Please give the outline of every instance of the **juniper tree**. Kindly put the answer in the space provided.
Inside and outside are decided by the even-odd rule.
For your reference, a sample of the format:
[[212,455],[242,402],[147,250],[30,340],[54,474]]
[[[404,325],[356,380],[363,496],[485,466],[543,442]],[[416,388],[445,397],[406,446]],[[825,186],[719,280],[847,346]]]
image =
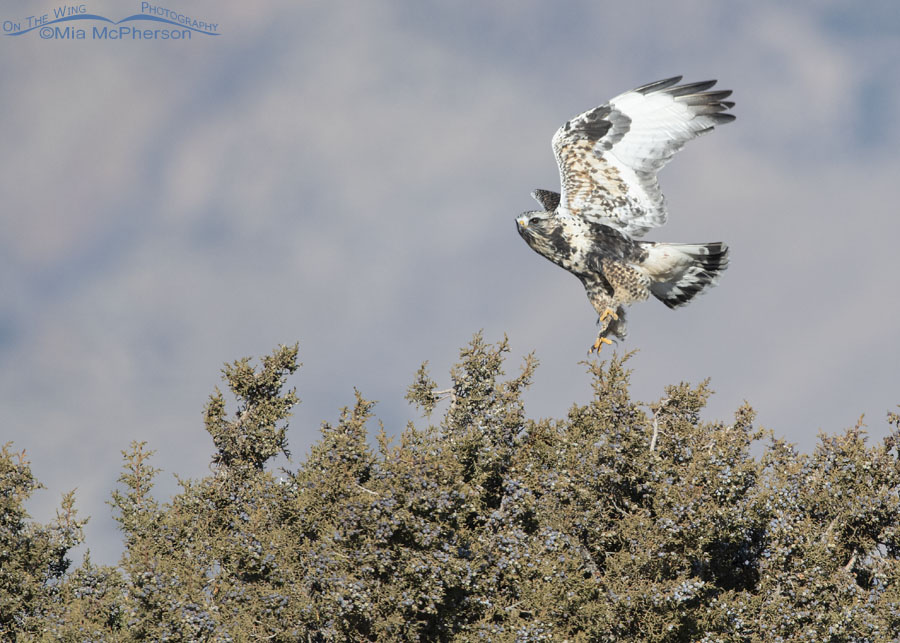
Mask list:
[[376,407],[359,392],[334,424],[322,423],[320,439],[294,469],[272,471],[271,458],[287,451],[287,421],[298,398],[285,381],[298,368],[297,347],[281,347],[255,367],[245,358],[226,367],[223,374],[236,410],[228,414],[229,398],[216,390],[206,407],[205,423],[215,448],[209,477],[181,481],[181,491],[165,503],[154,498],[152,453],[142,442],[131,446],[113,503],[127,548],[118,568],[96,567],[88,560],[66,575],[65,551],[81,539],[70,496],[54,526],[28,524],[20,504],[35,483],[21,460],[5,450],[2,461],[3,516],[0,623],[23,640],[316,641],[560,641],[892,641],[900,630],[900,416],[890,414],[891,434],[880,444],[868,445],[861,424],[837,436],[821,436],[815,452],[805,455],[755,425],[753,409],[744,404],[728,422],[704,422],[700,415],[711,393],[707,382],[669,386],[658,400],[646,404],[630,398],[628,356],[585,364],[593,385],[593,397],[558,419],[528,419],[522,399],[537,363],[530,355],[512,378],[504,374],[507,341],[491,344],[476,334],[441,387],[423,364],[407,395],[425,417],[390,436],[383,428],[370,437]]
[[69,550],[82,542],[85,520],[78,519],[74,504],[74,492],[65,493],[55,521],[46,526],[29,521],[23,504],[41,485],[34,477],[24,451],[14,453],[8,442],[0,452],[0,640],[23,639],[39,635],[57,615],[60,596],[66,594],[60,587],[71,562],[67,557]]

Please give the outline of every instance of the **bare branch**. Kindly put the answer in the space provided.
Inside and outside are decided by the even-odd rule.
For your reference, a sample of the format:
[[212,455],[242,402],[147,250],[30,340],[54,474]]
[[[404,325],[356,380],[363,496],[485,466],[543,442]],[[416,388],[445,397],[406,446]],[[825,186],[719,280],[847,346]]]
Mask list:
[[358,483],[354,484],[359,490],[363,491],[372,495],[378,496],[379,494],[378,493],[367,488],[363,486]]
[[655,410],[653,410],[653,418],[652,423],[653,431],[649,448],[650,452],[655,451],[659,433],[658,414],[672,399],[667,398],[662,400],[659,407]]
[[453,387],[448,389],[440,390],[435,390],[431,392],[435,399],[435,402],[439,402],[450,397],[451,403],[455,402],[455,395]]

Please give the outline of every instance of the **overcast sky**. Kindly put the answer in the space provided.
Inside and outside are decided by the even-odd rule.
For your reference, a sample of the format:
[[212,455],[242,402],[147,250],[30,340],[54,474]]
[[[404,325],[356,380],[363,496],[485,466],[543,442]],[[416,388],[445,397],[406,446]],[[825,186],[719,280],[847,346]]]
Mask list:
[[[513,351],[506,372],[515,373],[524,354],[534,350],[541,364],[526,400],[531,417],[561,417],[572,403],[590,400],[590,381],[581,362],[595,336],[595,315],[578,280],[533,253],[515,233],[514,217],[533,207],[530,190],[559,186],[550,137],[566,119],[637,85],[681,73],[688,82],[714,78],[734,93],[736,121],[687,146],[660,175],[670,214],[668,225],[647,235],[653,241],[730,243],[733,261],[716,289],[676,312],[653,300],[631,308],[626,350],[635,349],[633,394],[644,401],[661,397],[666,384],[711,378],[714,395],[705,417],[727,421],[745,398],[758,411],[760,423],[810,451],[819,431],[840,432],[864,414],[873,440],[886,434],[885,412],[900,402],[898,263],[900,172],[900,15],[894,2],[541,2],[212,2],[153,3],[216,26],[216,36],[194,32],[187,41],[93,39],[94,20],[59,23],[86,30],[86,40],[42,38],[40,28],[18,36],[5,34],[62,4],[8,0],[0,7],[0,380],[0,438],[27,452],[44,489],[28,504],[35,518],[48,521],[63,492],[75,488],[94,560],[113,564],[122,548],[107,504],[120,470],[120,451],[140,439],[156,450],[161,499],[178,489],[172,474],[206,475],[213,446],[202,425],[202,408],[225,362],[299,341],[303,367],[291,381],[302,399],[288,433],[297,464],[325,421],[353,402],[353,386],[378,402],[377,415],[393,433],[418,416],[402,397],[422,361],[442,386],[459,350],[479,328],[491,342],[508,333]],[[87,1],[85,11],[116,21],[141,12],[141,2]],[[170,25],[130,22],[156,30]]]

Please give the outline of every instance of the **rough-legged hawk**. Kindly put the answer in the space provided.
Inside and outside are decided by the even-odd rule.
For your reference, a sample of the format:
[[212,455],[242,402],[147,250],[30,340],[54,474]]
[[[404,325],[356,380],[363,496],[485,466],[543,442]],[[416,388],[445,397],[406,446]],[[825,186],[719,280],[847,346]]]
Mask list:
[[626,335],[624,305],[647,299],[650,293],[671,308],[683,305],[714,284],[728,263],[728,247],[723,243],[687,244],[660,243],[634,240],[652,228],[665,224],[667,214],[656,173],[689,141],[736,117],[727,112],[735,103],[725,100],[732,91],[708,91],[716,80],[679,85],[680,76],[638,87],[568,121],[554,135],[552,143],[561,176],[561,194],[540,189],[531,193],[544,209],[524,213],[516,219],[518,232],[533,250],[579,277],[598,316],[599,334],[591,349],[599,352],[610,334],[623,340]]

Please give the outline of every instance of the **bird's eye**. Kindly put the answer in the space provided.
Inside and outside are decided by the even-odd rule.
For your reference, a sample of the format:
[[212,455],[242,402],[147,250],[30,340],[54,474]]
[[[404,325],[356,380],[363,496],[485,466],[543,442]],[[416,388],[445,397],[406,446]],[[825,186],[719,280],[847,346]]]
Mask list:
[[541,219],[540,217],[533,217],[529,219],[528,224],[529,226],[534,225],[536,225],[540,223]]

